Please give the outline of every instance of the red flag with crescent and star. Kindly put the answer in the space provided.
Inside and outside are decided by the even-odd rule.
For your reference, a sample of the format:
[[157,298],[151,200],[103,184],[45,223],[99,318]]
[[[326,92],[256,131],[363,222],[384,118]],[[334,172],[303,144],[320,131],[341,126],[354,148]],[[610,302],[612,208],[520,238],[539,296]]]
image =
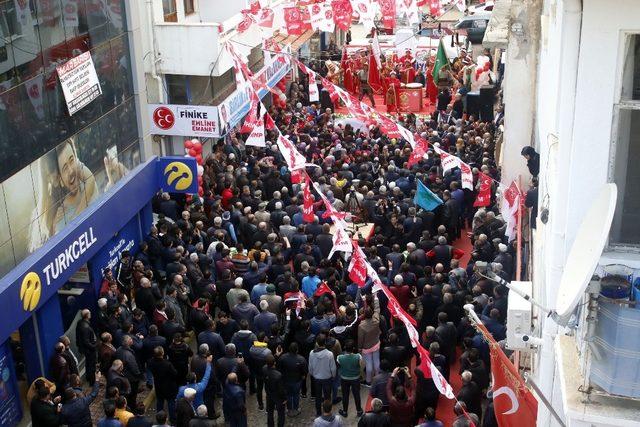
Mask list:
[[313,222],[314,218],[314,214],[313,205],[314,201],[310,189],[310,181],[308,177],[306,177],[304,185],[303,194],[303,221],[307,223]]
[[354,250],[348,268],[349,274],[349,278],[360,287],[364,287],[367,279],[367,271],[366,258],[362,250],[358,245],[358,244],[354,239],[353,244]]
[[479,176],[480,186],[476,199],[473,206],[476,207],[484,207],[490,205],[491,195],[491,188],[492,182],[491,178],[484,173],[480,172]]
[[538,403],[536,398],[526,386],[517,369],[504,353],[483,324],[477,322],[476,326],[488,342],[490,347],[491,367],[493,382],[492,387],[495,417],[500,427],[536,427],[537,411]]

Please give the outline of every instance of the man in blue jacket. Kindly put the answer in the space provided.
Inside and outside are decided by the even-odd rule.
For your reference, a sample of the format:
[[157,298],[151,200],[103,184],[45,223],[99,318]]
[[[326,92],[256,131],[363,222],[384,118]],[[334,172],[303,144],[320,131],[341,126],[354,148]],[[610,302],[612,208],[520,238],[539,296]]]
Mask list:
[[91,415],[90,406],[97,396],[99,389],[99,384],[101,375],[98,371],[96,374],[96,380],[93,385],[93,388],[90,394],[84,397],[78,397],[74,389],[68,387],[65,391],[65,397],[66,403],[62,406],[61,415],[62,423],[66,424],[70,427],[91,427],[93,424]]
[[192,406],[197,407],[203,404],[204,400],[204,396],[203,395],[209,381],[211,374],[211,365],[212,357],[210,354],[207,358],[207,366],[203,377],[200,382],[196,382],[196,377],[193,372],[189,373],[187,377],[187,384],[180,387],[176,399],[177,400],[184,397],[184,393],[187,388],[190,388],[196,390],[196,395]]

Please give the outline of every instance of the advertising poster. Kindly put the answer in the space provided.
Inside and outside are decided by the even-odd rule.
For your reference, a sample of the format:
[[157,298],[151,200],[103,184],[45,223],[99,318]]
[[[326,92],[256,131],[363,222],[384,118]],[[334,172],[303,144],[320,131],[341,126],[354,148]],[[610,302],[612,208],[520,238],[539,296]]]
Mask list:
[[[110,125],[89,127],[75,137],[66,140],[37,160],[9,178],[2,185],[4,192],[0,202],[0,276],[5,274],[21,261],[39,248],[49,239],[61,230],[141,161],[139,152],[135,144],[131,148],[121,151],[116,144],[116,138],[105,135]],[[12,233],[3,233],[9,229]]]
[[73,115],[101,95],[102,91],[90,52],[85,52],[75,57],[63,64],[56,67],[56,69],[61,85],[69,113],[69,115]]
[[16,426],[22,417],[19,395],[17,388],[17,384],[12,364],[11,350],[8,341],[0,346],[0,426]]
[[151,120],[152,128],[151,133],[159,135],[190,136],[193,137],[220,137],[220,129],[218,115],[218,108],[213,106],[150,104],[148,109]]

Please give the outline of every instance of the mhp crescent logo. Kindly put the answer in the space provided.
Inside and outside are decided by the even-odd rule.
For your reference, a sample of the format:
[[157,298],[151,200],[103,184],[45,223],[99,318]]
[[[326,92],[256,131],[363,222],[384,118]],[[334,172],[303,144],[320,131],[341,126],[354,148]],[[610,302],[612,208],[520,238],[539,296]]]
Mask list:
[[171,157],[159,158],[158,173],[158,180],[160,188],[164,191],[172,193],[189,193],[193,194],[198,192],[197,175],[197,164],[195,158]]
[[23,309],[26,311],[33,311],[39,303],[42,291],[42,283],[38,274],[34,272],[28,272],[23,279],[20,290],[20,298],[23,304]]

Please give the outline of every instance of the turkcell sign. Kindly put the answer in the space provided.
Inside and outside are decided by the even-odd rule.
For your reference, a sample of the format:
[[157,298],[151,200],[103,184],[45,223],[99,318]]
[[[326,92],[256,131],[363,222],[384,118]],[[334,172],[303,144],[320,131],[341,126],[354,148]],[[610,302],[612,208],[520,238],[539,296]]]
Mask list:
[[[0,311],[2,315],[0,325],[0,342],[4,341],[31,316],[32,312],[37,312],[50,298],[56,298],[57,292],[77,270],[87,263],[126,225],[135,217],[140,218],[140,214],[158,190],[162,175],[158,175],[158,159],[154,157],[145,163],[138,166],[112,187],[95,203],[91,204],[62,230],[51,238],[41,247],[0,279]],[[173,180],[181,183],[184,179],[181,175]]]
[[[250,107],[250,98],[251,84],[247,82],[238,88],[222,103],[219,105],[220,123],[221,128],[231,128],[237,125],[249,111]],[[273,59],[272,63],[262,68],[253,78],[261,83],[271,89],[290,71],[290,61],[283,55],[278,58]],[[258,92],[259,98],[263,97],[270,91],[262,87]],[[279,60],[284,57],[286,60]]]
[[82,233],[73,241],[49,263],[42,269],[43,276],[39,276],[46,278],[46,285],[50,285],[52,281],[57,279],[62,273],[74,265],[75,262],[92,246],[97,242],[97,238],[94,235],[93,227],[89,227],[88,230]]

